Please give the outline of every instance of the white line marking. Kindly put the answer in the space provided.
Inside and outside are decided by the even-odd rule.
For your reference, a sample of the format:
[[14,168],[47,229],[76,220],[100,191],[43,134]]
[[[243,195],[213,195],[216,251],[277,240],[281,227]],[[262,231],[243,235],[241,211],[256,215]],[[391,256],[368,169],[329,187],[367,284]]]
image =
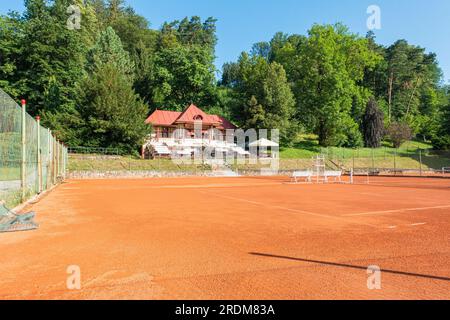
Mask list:
[[420,226],[428,224],[426,223],[413,223],[415,224],[410,224],[410,226]]
[[255,184],[249,183],[227,184],[215,184],[193,185],[182,185],[156,186],[146,187],[146,189],[200,189],[221,188],[226,188],[243,187],[274,186],[278,186],[283,184],[281,183],[275,183],[271,182],[273,183],[259,183]]
[[344,217],[359,216],[370,215],[387,214],[398,213],[412,211],[421,211],[435,209],[446,209],[450,208],[450,205],[445,205],[443,206],[428,207],[410,208],[398,209],[394,210],[378,211],[369,212],[361,213],[347,214],[343,215]]
[[[333,216],[322,214],[307,211],[289,208],[278,206],[270,205],[260,202],[253,201],[245,199],[228,196],[221,195],[213,192],[209,192],[199,191],[201,193],[206,194],[213,195],[227,199],[239,201],[261,206],[293,212],[308,215],[325,218],[329,219],[338,220],[338,221],[348,223],[348,221],[338,216]],[[377,226],[372,224],[357,222],[352,222],[352,223],[369,226],[375,228],[380,228]]]
[[396,226],[389,226],[388,229],[395,229],[398,227]]

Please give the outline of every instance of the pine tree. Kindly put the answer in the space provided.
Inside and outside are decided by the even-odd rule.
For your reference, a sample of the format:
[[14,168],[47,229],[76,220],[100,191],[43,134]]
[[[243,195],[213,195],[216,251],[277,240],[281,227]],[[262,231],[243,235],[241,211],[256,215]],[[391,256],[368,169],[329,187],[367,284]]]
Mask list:
[[130,54],[123,49],[122,41],[117,35],[112,27],[109,27],[99,35],[96,43],[89,53],[88,62],[88,72],[92,72],[101,65],[106,64],[112,64],[122,73],[131,79],[134,75],[134,64],[130,58]]
[[127,54],[122,48],[120,40],[111,27],[106,30],[102,32],[90,54],[91,62],[88,75],[81,84],[79,107],[81,115],[85,123],[83,134],[85,138],[84,145],[99,147],[112,147],[119,148],[123,153],[137,152],[149,131],[149,127],[145,123],[148,109],[133,89],[132,72],[132,64]]
[[266,128],[264,126],[265,114],[263,106],[259,104],[255,96],[252,96],[250,100],[248,102],[246,108],[247,119],[246,120],[246,126],[247,128],[258,129],[262,129]]

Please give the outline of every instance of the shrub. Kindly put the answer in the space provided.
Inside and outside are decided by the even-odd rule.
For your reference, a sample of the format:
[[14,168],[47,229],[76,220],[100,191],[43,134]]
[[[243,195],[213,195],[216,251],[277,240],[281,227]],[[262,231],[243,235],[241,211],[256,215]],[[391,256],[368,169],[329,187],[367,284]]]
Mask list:
[[434,147],[434,149],[439,150],[450,150],[450,135],[437,135],[432,139],[432,143]]
[[403,143],[412,138],[412,130],[408,124],[403,122],[395,122],[391,123],[387,130],[387,137],[393,144],[394,148],[399,148]]

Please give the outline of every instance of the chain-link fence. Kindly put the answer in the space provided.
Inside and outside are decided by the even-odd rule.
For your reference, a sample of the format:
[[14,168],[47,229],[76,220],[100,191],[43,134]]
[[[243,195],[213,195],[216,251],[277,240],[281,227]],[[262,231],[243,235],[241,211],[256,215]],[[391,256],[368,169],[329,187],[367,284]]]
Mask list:
[[[353,170],[354,174],[393,175],[433,176],[443,176],[450,177],[450,151],[439,151],[430,149],[404,148],[396,149],[387,147],[374,149],[363,148],[353,149],[332,147],[319,149],[313,153],[306,153],[295,158],[286,158],[276,159],[280,174],[288,174],[293,171],[313,169],[315,157],[321,154],[325,156],[327,169],[349,172]],[[88,176],[98,173],[103,174],[107,173],[119,176],[123,173],[131,173],[138,176],[147,174],[190,175],[205,175],[212,174],[213,167],[205,163],[201,164],[192,162],[180,163],[173,161],[169,157],[146,160],[131,156],[114,155],[114,150],[107,150],[87,148],[70,149],[70,161],[68,170],[73,177]],[[270,167],[272,159],[257,159],[257,161],[248,159],[234,162],[228,158],[228,168],[241,174],[257,174],[261,169]]]
[[49,130],[41,126],[39,118],[34,119],[25,111],[25,101],[22,101],[22,108],[4,92],[0,89],[0,201],[4,200],[11,207],[24,201],[31,197],[44,191],[57,184],[59,180],[65,177],[67,161],[67,148],[54,137]]
[[441,151],[430,149],[398,149],[388,148],[366,149],[356,149],[354,150],[342,148],[325,148],[321,151],[326,157],[332,166],[356,172],[360,171],[372,174],[416,175],[429,176],[439,175],[450,176],[450,151]]

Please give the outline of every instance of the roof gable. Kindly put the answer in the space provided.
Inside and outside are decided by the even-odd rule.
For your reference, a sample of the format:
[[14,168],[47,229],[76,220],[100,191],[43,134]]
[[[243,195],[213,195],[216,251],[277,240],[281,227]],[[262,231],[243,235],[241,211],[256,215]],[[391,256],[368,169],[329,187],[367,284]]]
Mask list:
[[209,116],[204,112],[196,106],[193,104],[191,104],[179,117],[176,121],[178,123],[190,123],[195,121],[196,120],[201,120],[204,122],[208,122]]

